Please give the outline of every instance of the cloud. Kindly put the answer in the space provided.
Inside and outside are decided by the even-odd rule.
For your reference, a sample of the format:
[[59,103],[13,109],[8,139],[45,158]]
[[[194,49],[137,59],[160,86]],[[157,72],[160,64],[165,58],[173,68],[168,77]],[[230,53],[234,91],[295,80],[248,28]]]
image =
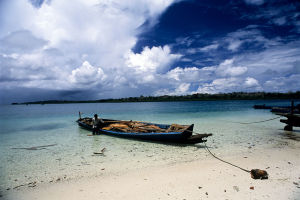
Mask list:
[[196,83],[200,83],[198,82],[209,80],[214,76],[216,68],[214,67],[206,67],[202,68],[192,67],[180,68],[182,67],[177,67],[171,70],[166,73],[166,77],[171,80],[171,82],[177,81],[181,82]]
[[154,94],[155,96],[172,95],[183,95],[190,94],[189,89],[191,84],[189,83],[181,83],[178,87],[173,90],[167,89],[161,89],[155,92]]
[[210,83],[204,84],[199,86],[199,88],[194,92],[192,93],[208,93],[212,94],[219,93],[226,93],[238,91],[247,91],[251,92],[256,91],[260,91],[263,89],[262,88],[257,80],[251,77],[243,78],[231,77],[229,78],[219,78],[214,80]]
[[292,92],[299,91],[300,79],[300,74],[293,74],[293,75],[285,77],[283,76],[277,77],[271,78],[273,79],[268,80],[264,83],[263,88],[267,91],[286,92],[288,88],[288,91],[294,91]]
[[[270,70],[280,73],[278,74],[283,74],[287,75],[289,73],[293,72],[295,66],[297,66],[300,60],[299,57],[300,49],[299,47],[300,41],[293,41],[293,42],[277,45],[260,52],[257,52],[242,54],[235,57],[235,63],[239,65],[246,66],[248,69],[248,73],[255,75],[258,79],[261,76],[266,76],[269,75],[264,73],[268,70]],[[271,76],[276,75],[274,74],[270,74]]]
[[286,17],[284,16],[282,17],[280,17],[273,20],[274,23],[280,26],[284,25],[285,23],[286,25],[287,20],[286,22]]
[[178,54],[171,54],[170,46],[166,45],[163,47],[153,47],[150,49],[149,47],[145,47],[141,53],[136,53],[136,54],[131,51],[128,55],[126,63],[128,67],[134,68],[137,72],[146,73],[144,72],[151,73],[162,73],[168,71],[174,61],[178,60],[182,55]]
[[186,50],[188,51],[185,51],[189,54],[195,54],[201,52],[208,52],[218,49],[219,45],[219,44],[214,43],[203,47],[197,48],[190,48]]
[[180,38],[176,38],[176,43],[177,45],[181,45],[189,47],[194,41],[195,40],[188,37],[178,37]]
[[[267,38],[264,33],[260,29],[265,27],[263,27],[256,25],[249,25],[245,27],[232,32],[227,33],[224,37],[222,37],[215,39],[209,44],[205,46],[201,47],[194,47],[198,44],[193,42],[192,48],[187,48],[185,52],[188,55],[206,54],[210,56],[225,50],[228,49],[230,54],[234,53],[238,54],[241,50],[245,51],[260,50],[264,48],[269,48],[273,46],[279,45],[283,40],[279,37]],[[178,45],[178,43],[175,44]]]
[[300,60],[298,56],[300,52],[299,43],[300,41],[294,41],[294,42],[272,46],[272,47],[260,52],[256,52],[236,55],[231,59],[227,59],[220,63],[216,68],[216,76],[211,76],[209,80],[204,84],[200,83],[200,85],[196,92],[205,93],[234,92],[232,91],[275,91],[279,92],[294,91],[298,91],[300,83],[298,79],[299,78]]
[[[89,84],[92,91],[96,86],[111,89],[120,84],[131,87],[130,81],[137,82],[135,76],[131,74],[125,75],[129,71],[136,73],[149,73],[148,81],[152,81],[151,77],[168,70],[170,66],[180,55],[171,53],[169,46],[147,47],[140,53],[134,53],[130,50],[135,46],[138,36],[143,30],[142,25],[147,23],[151,28],[157,22],[157,18],[175,1],[171,0],[135,0],[113,1],[83,0],[75,0],[71,2],[62,0],[40,1],[35,1],[33,6],[29,0],[20,0],[16,1],[1,1],[0,24],[0,62],[1,78],[0,87],[13,89],[18,87],[37,88],[48,90],[75,90]],[[96,98],[105,98],[100,93]],[[105,74],[115,74],[109,77]],[[102,81],[104,77],[110,80]]]
[[217,68],[216,71],[217,75],[221,76],[231,76],[229,77],[235,76],[239,76],[245,74],[247,71],[248,70],[247,67],[241,66],[235,66],[234,63],[234,59],[227,59],[221,63],[220,64]]
[[[299,8],[299,2],[295,1],[291,1],[287,3],[286,1],[268,1],[264,7],[257,7],[256,11],[250,14],[243,16],[246,18],[258,20],[263,19],[267,19],[269,25],[286,26],[294,26],[296,33],[299,26],[298,22],[299,20],[299,11],[298,6]],[[249,4],[251,4],[251,0],[249,2]],[[255,1],[253,1],[253,2],[255,6]],[[246,2],[249,0],[245,0]]]
[[4,52],[8,54],[11,53],[18,53],[31,52],[40,48],[47,44],[47,41],[38,38],[33,35],[30,31],[24,30],[20,30],[11,33],[5,37],[1,39],[0,40],[0,52]]
[[[175,44],[167,44],[171,40],[151,41],[138,52],[132,51],[144,30],[151,30],[168,7],[179,1],[175,0],[127,0],[121,1],[75,0],[71,3],[64,0],[31,0],[32,4],[27,0],[0,1],[0,89],[6,91],[21,90],[32,91],[59,91],[55,97],[66,95],[74,97],[84,96],[84,90],[93,91],[86,94],[90,99],[159,94],[189,94],[197,91],[210,93],[235,91],[282,90],[297,90],[299,66],[299,39],[294,35],[300,31],[299,15],[296,2],[286,5],[259,0],[244,0],[247,4],[255,6],[255,10],[241,16],[243,23],[238,25],[239,29],[235,30],[235,25],[229,27],[234,31],[218,33],[209,36],[201,31],[183,35],[178,37]],[[280,35],[274,32],[274,27],[283,28]],[[246,27],[239,28],[246,22]],[[37,96],[39,92],[32,92]]]
[[133,82],[137,82],[138,84],[151,83],[157,84],[157,79],[159,79],[161,74],[166,73],[170,68],[173,63],[179,59],[183,55],[177,54],[172,54],[169,46],[165,45],[164,47],[154,47],[150,48],[146,46],[141,53],[133,53],[131,50],[126,57],[126,66],[128,67],[128,71],[132,74],[127,76]]
[[252,87],[260,85],[259,84],[259,83],[256,79],[251,77],[247,77],[245,81],[245,85],[249,87]]
[[216,71],[217,76],[212,76],[210,82],[199,87],[198,92],[216,93],[220,92],[241,91],[259,91],[263,90],[268,91],[275,91],[286,92],[287,90],[296,91],[300,89],[297,78],[298,78],[298,71],[300,60],[298,56],[300,52],[299,43],[300,41],[292,41],[294,42],[274,45],[262,51],[242,54],[238,54],[231,59],[226,59],[217,66]]
[[257,5],[262,5],[264,2],[264,0],[246,0],[244,1],[248,4]]
[[[155,92],[155,95],[162,95],[166,94],[171,95],[176,95],[189,94],[197,92],[202,93],[215,93],[224,91],[229,92],[234,91],[237,89],[242,89],[259,86],[258,82],[253,78],[247,77],[249,78],[244,77],[247,71],[247,67],[236,66],[233,59],[227,59],[220,63],[219,65],[215,66],[201,68],[193,67],[187,67],[185,68],[177,67],[173,69],[168,72],[163,76],[165,80],[169,80],[169,88],[176,88],[172,90],[168,89],[160,89]],[[198,87],[197,91],[193,90],[191,86]]]
[[25,87],[29,87],[35,83],[37,88],[43,87],[43,84],[49,83],[49,82],[57,80],[57,75],[56,74],[59,69],[56,65],[51,68],[46,68],[47,64],[42,58],[44,56],[37,52],[37,53],[24,54],[20,53],[6,54],[0,54],[0,75],[1,79],[0,84],[1,88]]
[[[300,82],[294,80],[300,69],[299,65],[300,61],[298,57],[300,52],[299,44],[300,40],[286,37],[266,37],[268,36],[260,25],[248,25],[247,27],[228,33],[223,37],[217,38],[213,38],[209,45],[202,47],[197,47],[196,38],[189,37],[189,41],[194,41],[189,46],[194,47],[185,49],[186,55],[181,61],[187,60],[187,63],[180,62],[182,65],[168,71],[165,75],[161,77],[169,83],[162,86],[165,89],[160,89],[154,94],[175,94],[175,90],[180,84],[185,83],[190,84],[189,89],[186,93],[193,93],[197,92],[208,93],[231,92],[238,91],[279,91],[283,92],[289,90],[296,91],[300,89],[299,85],[295,84]],[[210,59],[212,55],[216,58],[208,62],[217,64],[205,66],[206,61]],[[188,63],[189,59],[194,59],[193,63]],[[193,67],[187,66],[192,64]]]
[[91,65],[90,64],[88,61],[84,61],[82,65],[80,67],[73,70],[72,69],[72,74],[69,76],[70,80],[71,83],[75,84],[75,87],[83,86],[84,87],[89,87],[98,83],[106,79],[107,76],[104,74],[103,70],[99,67],[95,67]]
[[[189,93],[197,92],[206,93],[212,93],[242,91],[278,91],[283,92],[300,90],[298,78],[299,70],[300,41],[295,34],[299,30],[299,11],[295,11],[296,3],[292,3],[288,5],[281,3],[258,1],[247,1],[247,3],[254,5],[260,5],[264,4],[264,7],[257,6],[253,15],[249,17],[252,23],[243,28],[227,33],[223,36],[219,37],[204,38],[191,36],[184,40],[177,40],[175,46],[189,43],[183,47],[180,52],[185,52],[184,58],[187,62],[180,62],[181,65],[169,71],[165,76],[170,83],[167,87],[174,89],[163,89],[159,90],[159,94],[167,94],[174,93],[175,89],[182,83],[190,83]],[[272,32],[276,26],[290,26],[283,30],[278,34]],[[205,73],[203,66],[210,69],[209,73]],[[193,63],[188,63],[189,59],[193,59]],[[291,32],[287,33],[288,29]],[[193,64],[193,67],[188,66]]]
[[232,39],[234,40],[230,40],[229,43],[228,49],[232,51],[234,51],[238,50],[238,49],[241,45],[241,44],[244,42],[238,39]]
[[[298,55],[300,54],[299,41],[295,41],[287,43],[283,42],[280,40],[273,42],[266,39],[261,39],[262,42],[267,48],[260,51],[256,51],[233,55],[232,58],[223,60],[218,65],[203,68],[195,67],[177,67],[166,73],[165,80],[169,80],[170,84],[167,86],[170,88],[176,88],[182,83],[191,83],[188,93],[216,93],[223,92],[246,91],[274,91],[285,92],[289,90],[296,91],[300,89],[298,80],[297,80],[300,69],[300,60]],[[167,94],[171,94],[175,92],[175,90],[162,89],[157,93],[162,95],[164,91]],[[239,31],[240,36],[247,33]],[[197,89],[193,89],[196,85]]]
[[219,46],[219,44],[210,44],[212,45],[208,45],[204,47],[202,47],[198,50],[205,52],[217,49]]
[[237,91],[238,87],[240,87],[241,83],[242,83],[242,79],[234,78],[236,77],[233,77],[229,78],[222,78],[213,80],[211,83],[204,84],[198,88],[196,92],[199,93],[225,93],[235,91]]
[[264,36],[257,26],[249,26],[247,27],[227,34],[227,35],[221,43],[226,44],[228,45],[227,49],[233,52],[236,52],[241,49],[243,45],[250,49],[254,49],[257,50],[257,48],[268,48],[275,45],[279,44],[278,38],[268,39]]

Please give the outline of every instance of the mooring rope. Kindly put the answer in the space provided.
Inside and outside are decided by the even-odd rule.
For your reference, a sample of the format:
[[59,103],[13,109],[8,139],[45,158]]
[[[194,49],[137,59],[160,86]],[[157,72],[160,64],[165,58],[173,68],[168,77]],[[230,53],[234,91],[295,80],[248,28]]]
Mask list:
[[206,150],[215,158],[223,162],[238,168],[248,173],[251,173],[251,171],[245,169],[233,164],[219,158],[212,153],[209,149],[206,144],[206,142],[204,142]]
[[249,124],[260,123],[274,120],[280,118],[280,116],[278,117],[273,118],[265,120],[264,120],[253,122],[241,122],[227,121],[226,122],[236,123],[243,124]]

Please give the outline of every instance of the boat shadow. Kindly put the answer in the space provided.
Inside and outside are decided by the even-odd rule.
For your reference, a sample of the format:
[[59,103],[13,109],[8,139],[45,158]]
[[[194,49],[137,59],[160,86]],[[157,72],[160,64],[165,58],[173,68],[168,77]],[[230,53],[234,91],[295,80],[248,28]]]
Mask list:
[[[201,148],[205,148],[205,145],[199,143],[195,144],[181,143],[166,142],[154,141],[142,140],[138,140],[138,141],[150,143],[157,144],[167,145],[170,146],[185,147],[195,147],[200,149]],[[124,139],[126,139],[125,137]]]
[[290,140],[300,141],[300,130],[287,131],[282,129],[282,131],[281,136],[282,136],[286,139],[292,139]]
[[115,136],[102,134],[98,134],[100,135],[90,135],[88,136],[97,137],[108,137],[120,139],[132,141],[136,141],[148,143],[164,145],[180,147],[190,147],[205,148],[205,147],[202,143],[202,145],[199,143],[193,144],[185,143],[167,142],[163,141],[147,140],[139,139],[135,138],[131,138]]

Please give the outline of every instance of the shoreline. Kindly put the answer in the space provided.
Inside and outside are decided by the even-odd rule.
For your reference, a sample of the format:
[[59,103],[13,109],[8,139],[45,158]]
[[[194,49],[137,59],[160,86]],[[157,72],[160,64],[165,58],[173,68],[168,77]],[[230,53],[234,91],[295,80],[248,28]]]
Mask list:
[[[27,186],[5,192],[2,198],[6,200],[53,199],[200,199],[290,199],[295,199],[300,198],[300,145],[299,141],[284,139],[282,145],[277,145],[270,143],[248,151],[238,152],[234,155],[230,152],[223,151],[217,148],[211,148],[212,152],[219,157],[227,161],[249,170],[258,168],[265,170],[269,173],[269,179],[265,180],[255,180],[250,177],[250,174],[231,166],[216,159],[207,153],[193,161],[179,162],[171,163],[160,166],[152,166],[138,169],[124,170],[120,170],[120,173],[105,173],[95,176],[84,175],[83,178],[79,178],[55,181],[48,183],[39,184],[34,187]],[[207,151],[203,148],[201,152]],[[253,191],[250,187],[254,187]]]
[[159,96],[144,96],[136,97],[116,98],[112,98],[93,100],[53,100],[55,99],[49,100],[40,100],[23,102],[19,103],[15,102],[11,103],[11,105],[23,105],[40,104],[44,105],[45,104],[63,104],[86,103],[126,103],[149,102],[172,102],[195,101],[214,101],[249,100],[291,100],[300,101],[300,91],[289,93],[284,93],[252,92],[236,92],[230,93],[208,94],[202,94],[198,93],[190,95],[176,96],[169,95]]

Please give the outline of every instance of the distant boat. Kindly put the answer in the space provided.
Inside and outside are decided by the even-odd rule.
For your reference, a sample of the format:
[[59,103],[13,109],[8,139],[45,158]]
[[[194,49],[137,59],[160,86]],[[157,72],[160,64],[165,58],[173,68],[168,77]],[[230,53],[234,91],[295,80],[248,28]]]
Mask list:
[[256,109],[272,109],[272,106],[267,106],[264,104],[262,105],[254,105],[253,108]]
[[[194,144],[203,142],[207,141],[204,139],[213,134],[199,134],[193,135],[193,130],[194,124],[188,125],[180,125],[174,124],[170,125],[145,122],[131,121],[116,120],[106,119],[102,119],[104,122],[103,128],[99,130],[100,134],[114,136],[125,138],[163,142],[179,143],[188,144]],[[93,130],[92,125],[92,118],[85,117],[87,118],[79,118],[77,121],[78,125],[81,127],[91,131]]]
[[[291,107],[285,107],[281,106],[283,107],[272,107],[271,112],[276,113],[291,113]],[[293,109],[293,113],[296,114],[300,114],[299,108],[299,104],[297,107]]]

